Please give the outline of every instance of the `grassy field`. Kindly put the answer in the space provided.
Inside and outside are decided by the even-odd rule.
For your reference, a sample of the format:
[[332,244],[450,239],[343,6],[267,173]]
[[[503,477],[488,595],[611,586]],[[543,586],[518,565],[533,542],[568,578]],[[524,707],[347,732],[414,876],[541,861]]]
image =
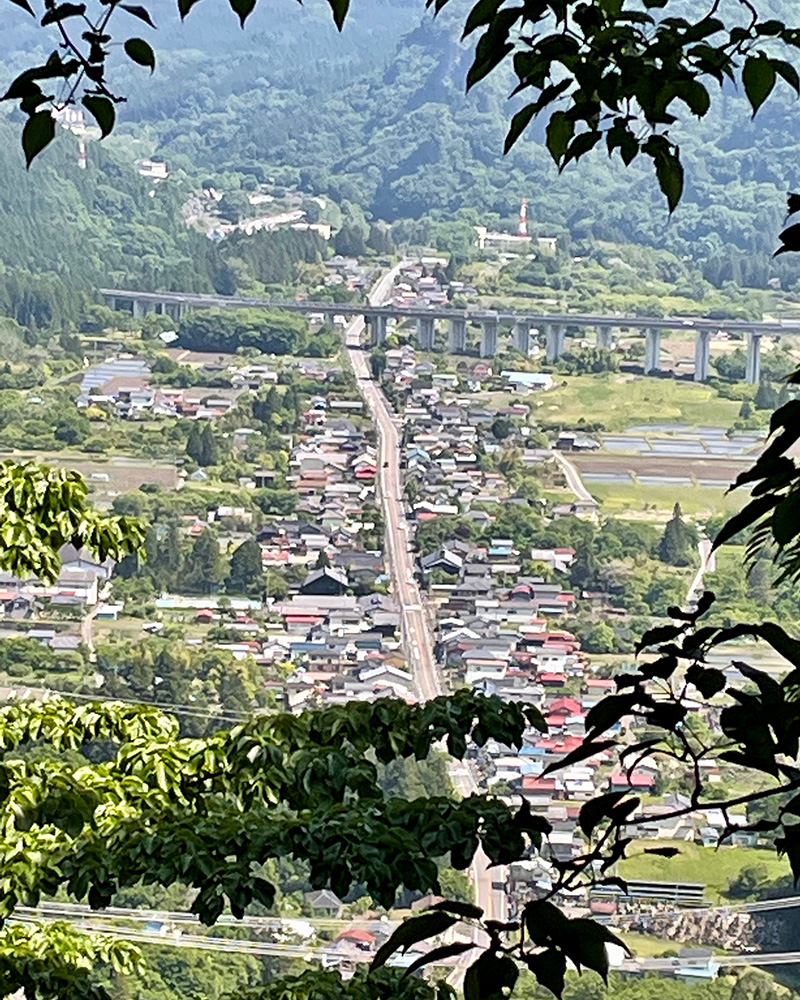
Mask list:
[[618,934],[637,958],[651,958],[662,957],[668,952],[673,953],[685,943],[678,945],[674,942],[665,941],[657,937],[628,931]]
[[728,427],[737,418],[740,402],[720,399],[712,388],[697,383],[606,373],[598,375],[564,377],[565,384],[536,398],[538,419],[576,423],[581,417],[587,422],[601,422],[608,431],[621,431],[638,424],[683,423],[692,426]]
[[724,490],[697,486],[657,485],[648,485],[631,482],[602,483],[590,482],[586,485],[602,506],[603,513],[625,516],[632,515],[658,521],[667,520],[671,515],[675,503],[679,501],[684,514],[699,519],[721,513],[733,513],[740,509],[748,499],[746,492],[727,494]]
[[658,847],[674,846],[680,850],[680,854],[672,858],[641,854],[622,862],[619,867],[619,874],[624,878],[705,883],[710,901],[719,901],[730,882],[743,868],[757,864],[764,864],[770,880],[778,878],[789,873],[788,862],[779,858],[775,852],[766,849],[725,847],[718,849],[682,842],[658,841]]

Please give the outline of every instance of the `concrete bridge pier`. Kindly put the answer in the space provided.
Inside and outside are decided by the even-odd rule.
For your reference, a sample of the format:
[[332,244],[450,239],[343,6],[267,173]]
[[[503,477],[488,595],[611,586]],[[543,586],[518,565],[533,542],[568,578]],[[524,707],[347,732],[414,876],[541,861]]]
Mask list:
[[132,314],[134,318],[142,318],[151,311],[151,304],[137,299],[133,299],[132,304]]
[[709,378],[710,372],[710,352],[711,330],[705,329],[697,330],[695,348],[695,362],[694,381],[699,382],[705,382]]
[[762,333],[755,331],[748,332],[748,340],[746,370],[746,382],[752,384],[758,384],[760,380],[761,367],[760,358]]
[[370,343],[373,345],[381,345],[386,341],[387,333],[387,317],[383,314],[367,314],[366,318],[370,331]]
[[596,347],[599,350],[610,350],[612,343],[613,328],[608,326],[601,326],[597,325],[595,329]]
[[428,351],[433,349],[435,341],[435,325],[433,317],[425,316],[420,316],[417,320],[417,336],[421,349]]
[[660,356],[661,330],[657,328],[651,328],[646,331],[644,370],[645,374],[655,371],[661,371]]
[[482,328],[480,350],[480,358],[493,357],[497,354],[498,331],[498,322],[496,316],[491,316],[482,320],[481,325]]
[[448,349],[451,353],[462,354],[466,351],[467,335],[467,325],[465,317],[454,317],[450,319],[448,335]]
[[545,346],[546,360],[552,362],[558,360],[564,352],[566,333],[566,329],[564,325],[558,324],[550,324],[545,327]]
[[164,311],[168,316],[177,322],[181,320],[183,313],[183,306],[179,303],[164,303]]
[[512,346],[527,357],[530,352],[530,323],[526,320],[517,320],[514,325],[512,339]]

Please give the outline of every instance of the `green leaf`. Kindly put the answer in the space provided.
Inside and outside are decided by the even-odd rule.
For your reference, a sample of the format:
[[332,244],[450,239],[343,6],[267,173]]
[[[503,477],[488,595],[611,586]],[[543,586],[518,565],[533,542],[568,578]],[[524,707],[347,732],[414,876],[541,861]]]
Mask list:
[[569,932],[570,921],[557,906],[546,900],[535,900],[525,905],[523,912],[523,917],[530,940],[536,945],[542,947],[561,946]]
[[398,927],[376,954],[371,964],[371,969],[375,970],[383,966],[391,955],[401,948],[405,951],[413,944],[435,936],[441,933],[458,922],[457,918],[443,912],[429,912],[418,917],[407,920]]
[[789,227],[780,233],[779,238],[782,245],[775,251],[774,256],[787,252],[798,252],[800,249],[800,222]]
[[64,3],[54,7],[46,12],[40,22],[42,26],[46,26],[50,24],[59,22],[69,17],[82,16],[86,10],[86,4],[81,4]]
[[614,149],[619,148],[621,158],[627,167],[639,153],[639,142],[624,120],[618,118],[606,134],[606,139],[609,156],[613,153]]
[[[718,533],[713,543],[712,550],[716,550],[723,544],[733,538],[740,532],[752,525],[776,506],[779,501],[778,497],[766,495],[757,497],[752,500],[740,511],[728,519]],[[800,223],[797,227],[800,231]]]
[[560,163],[566,153],[569,143],[573,136],[575,127],[574,122],[568,118],[565,112],[555,111],[551,117],[546,130],[546,145],[552,157],[556,163]]
[[683,626],[669,625],[660,626],[647,630],[636,645],[635,650],[637,654],[646,648],[660,645],[670,642],[679,636],[683,631]]
[[762,638],[794,666],[800,669],[800,642],[787,634],[785,630],[775,623],[765,622],[758,627],[756,634]]
[[504,990],[512,991],[518,976],[517,964],[507,956],[499,957],[487,950],[467,971],[464,981],[464,1000],[506,1000],[507,995]]
[[522,109],[513,116],[504,144],[504,153],[507,154],[514,145],[533,117],[535,113],[535,106],[531,104]]
[[86,94],[82,99],[82,103],[92,115],[100,128],[102,138],[106,137],[113,129],[115,122],[115,110],[113,102],[104,96]]
[[178,0],[178,7],[181,19],[184,19],[190,11],[200,0]]
[[256,4],[256,0],[229,0],[230,6],[239,18],[241,27],[244,28],[247,17],[251,14]]
[[457,942],[452,944],[437,947],[416,959],[404,972],[403,978],[410,976],[421,968],[461,954],[475,947],[475,944],[468,942]]
[[603,136],[602,132],[598,130],[591,130],[580,133],[576,136],[570,144],[561,163],[562,170],[571,160],[577,160],[597,145],[601,140]]
[[657,178],[661,189],[667,200],[670,213],[674,211],[682,195],[684,180],[683,168],[676,151],[660,156],[656,156],[654,160]]
[[792,88],[796,94],[800,95],[800,77],[794,66],[786,61],[773,59],[772,64],[777,74],[783,78]]
[[566,956],[561,952],[551,948],[543,952],[528,956],[525,961],[529,969],[535,976],[539,984],[549,990],[560,998],[563,993],[566,969]]
[[581,807],[579,815],[579,827],[587,837],[591,836],[592,832],[601,820],[609,815],[612,808],[626,796],[627,792],[614,792],[601,795],[588,801]]
[[145,7],[138,5],[120,4],[120,8],[148,24],[151,27],[155,28],[155,25],[152,20],[150,14]]
[[516,828],[538,837],[540,842],[542,834],[549,834],[552,830],[552,824],[542,816],[537,814],[533,814],[528,800],[523,798],[522,802],[519,809],[513,818],[513,826]]
[[466,86],[467,92],[478,82],[490,73],[514,48],[513,43],[507,41],[503,42],[495,42],[488,31],[480,40],[476,49],[476,56],[467,74]]
[[793,876],[795,885],[800,881],[800,838],[797,834],[800,829],[800,825],[792,825],[784,828],[785,833],[784,837],[776,838],[775,843],[775,847],[780,855],[786,855],[789,861]]
[[329,5],[333,13],[334,21],[338,29],[341,31],[349,9],[349,0],[328,0]]
[[574,750],[567,754],[564,758],[549,765],[542,773],[542,777],[557,770],[562,769],[580,761],[596,755],[612,747],[617,745],[616,741],[611,739],[598,742],[594,742],[590,740],[586,740]]
[[671,652],[651,662],[641,664],[640,669],[643,677],[650,680],[656,678],[664,680],[668,679],[674,673],[678,666],[678,660],[676,655]]
[[596,972],[607,982],[609,966],[606,944],[613,944],[622,948],[630,956],[630,950],[624,942],[605,927],[589,919],[574,919],[570,923],[572,935],[565,946],[566,953],[579,969],[582,966]]
[[139,65],[150,68],[152,73],[155,68],[155,55],[150,45],[142,39],[138,38],[131,38],[125,41],[124,46],[125,53],[131,60]]
[[701,118],[706,115],[710,107],[710,96],[705,86],[695,79],[684,81],[680,86],[679,96],[687,105],[692,113]]
[[723,690],[726,685],[726,680],[723,672],[715,668],[705,668],[693,663],[686,671],[686,680],[695,686],[704,698],[709,699]]
[[586,730],[591,732],[590,740],[601,734],[620,721],[622,717],[628,714],[638,699],[637,694],[627,693],[627,694],[607,696],[591,708],[586,716],[585,723]]
[[[765,706],[770,706],[778,711],[782,711],[785,698],[781,684],[765,672],[752,667],[741,661],[733,660],[732,664],[742,676],[756,684],[762,696]],[[776,725],[781,721],[776,719]]]
[[771,521],[771,528],[774,539],[780,546],[785,546],[800,535],[800,490],[794,490],[781,499],[774,511]]
[[490,23],[502,4],[503,0],[478,0],[468,15],[462,35],[462,40],[467,37],[477,28]]
[[483,916],[484,912],[482,908],[473,904],[460,901],[442,900],[428,908],[428,910],[442,911],[451,913],[463,918],[479,919]]
[[29,13],[35,17],[36,15],[33,9],[28,2],[28,0],[11,0],[11,2],[18,6]]
[[29,169],[34,159],[52,140],[55,134],[55,121],[50,111],[41,111],[30,116],[23,129],[22,138],[22,144],[27,166]]
[[742,77],[745,92],[752,107],[754,116],[774,88],[776,81],[776,70],[772,60],[763,55],[746,57]]

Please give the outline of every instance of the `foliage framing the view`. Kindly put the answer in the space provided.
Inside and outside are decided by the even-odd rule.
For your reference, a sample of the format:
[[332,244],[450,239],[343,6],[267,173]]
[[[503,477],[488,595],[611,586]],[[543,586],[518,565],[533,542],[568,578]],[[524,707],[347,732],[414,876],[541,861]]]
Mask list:
[[142,548],[146,529],[137,519],[126,516],[103,516],[87,502],[88,487],[82,477],[76,472],[29,463],[6,462],[0,463],[0,567],[22,577],[33,575],[48,583],[57,580],[60,567],[59,551],[65,544],[73,544],[77,549],[86,546],[102,561],[109,557],[117,560]]
[[[650,158],[670,210],[676,207],[684,186],[679,150],[669,130],[678,119],[682,106],[700,119],[708,112],[714,87],[741,83],[755,114],[781,80],[800,94],[800,76],[787,55],[800,46],[800,30],[771,17],[762,17],[752,3],[742,3],[724,20],[717,3],[695,20],[671,14],[669,0],[567,2],[563,0],[529,0],[514,6],[501,0],[477,0],[465,23],[464,38],[481,31],[467,78],[468,89],[509,59],[518,82],[512,94],[532,97],[512,118],[506,141],[507,151],[537,116],[547,118],[546,143],[560,169],[602,143],[610,155],[617,153],[626,165],[640,155]],[[21,140],[28,165],[55,136],[55,124],[51,111],[81,102],[105,136],[115,128],[115,106],[124,99],[108,83],[106,63],[112,46],[111,19],[116,12],[154,26],[146,6],[101,0],[94,12],[88,4],[45,0],[41,25],[58,33],[58,47],[43,65],[29,67],[12,82],[3,99],[17,101],[26,118]],[[136,36],[125,39],[123,49],[130,61],[154,71],[156,58],[149,43]],[[243,27],[257,0],[228,0]],[[350,0],[329,0],[337,28],[343,28]],[[197,0],[177,0],[181,18],[189,13]],[[28,0],[9,0],[33,16],[38,16]],[[437,12],[449,1],[427,0]]]
[[[497,800],[477,795],[458,801],[444,796],[409,800],[384,794],[377,765],[403,758],[425,759],[435,742],[444,741],[451,755],[462,758],[470,740],[482,745],[490,736],[519,747],[525,726],[545,727],[539,711],[464,692],[417,706],[384,699],[292,715],[275,713],[201,739],[179,738],[177,721],[155,709],[107,703],[77,707],[63,701],[15,704],[0,710],[0,852],[3,875],[0,885],[0,959],[14,969],[10,920],[18,905],[32,906],[60,889],[98,909],[108,905],[117,891],[142,881],[170,886],[179,881],[197,890],[191,910],[206,924],[213,924],[227,907],[238,918],[253,900],[271,906],[276,890],[261,869],[269,859],[290,857],[308,865],[310,883],[345,896],[353,886],[361,886],[388,908],[401,885],[421,893],[439,890],[436,860],[449,855],[453,867],[467,868],[480,844],[493,864],[505,863],[521,855],[529,843],[542,844],[538,825]],[[75,989],[34,994],[59,998],[92,995],[92,962],[86,962]],[[76,763],[76,752],[101,744],[116,746],[114,758]],[[27,752],[34,743],[49,748],[43,759]]]

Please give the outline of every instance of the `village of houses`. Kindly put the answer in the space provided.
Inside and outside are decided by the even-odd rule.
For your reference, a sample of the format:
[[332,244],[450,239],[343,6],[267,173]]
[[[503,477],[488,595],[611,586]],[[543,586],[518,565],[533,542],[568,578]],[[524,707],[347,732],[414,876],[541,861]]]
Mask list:
[[[411,700],[415,683],[402,658],[400,619],[382,549],[376,492],[379,475],[374,432],[352,376],[342,381],[342,365],[334,360],[226,360],[232,390],[209,395],[148,384],[148,366],[137,359],[116,357],[90,369],[83,378],[78,406],[112,404],[121,419],[149,418],[227,421],[235,448],[246,446],[253,429],[230,423],[240,397],[277,384],[288,369],[319,386],[319,393],[307,395],[294,432],[286,436],[289,460],[284,483],[297,497],[292,514],[264,516],[246,494],[275,485],[275,469],[247,468],[238,481],[242,503],[208,504],[209,472],[202,468],[176,475],[175,487],[198,498],[196,514],[182,517],[182,530],[190,541],[212,525],[227,550],[253,537],[259,544],[266,579],[281,573],[290,583],[278,597],[266,586],[262,596],[163,593],[154,601],[154,614],[144,621],[115,597],[114,566],[69,548],[62,553],[62,572],[54,586],[2,575],[0,593],[6,616],[3,637],[25,635],[55,652],[78,649],[120,630],[144,640],[168,623],[185,623],[190,644],[209,643],[262,666],[268,687],[287,710],[390,696]],[[399,399],[406,484],[406,514],[410,532],[439,518],[463,516],[481,530],[481,542],[449,537],[433,550],[417,552],[417,573],[426,596],[437,656],[452,684],[538,705],[547,719],[548,733],[529,732],[519,753],[491,742],[474,762],[486,786],[518,803],[521,796],[552,824],[551,849],[562,859],[585,849],[575,823],[582,803],[601,792],[633,789],[651,800],[650,814],[668,813],[681,799],[677,792],[660,799],[660,768],[646,757],[626,776],[602,754],[544,778],[541,773],[581,744],[587,711],[616,687],[581,649],[580,638],[564,627],[581,597],[569,585],[568,572],[578,553],[570,547],[531,548],[492,533],[493,509],[509,501],[511,490],[504,474],[480,459],[503,449],[491,428],[497,419],[525,422],[531,393],[547,391],[552,380],[476,361],[459,374],[439,370],[408,342],[386,348],[382,380],[391,398]],[[654,819],[644,834],[655,839],[713,844],[727,819],[712,810],[697,819]],[[696,885],[633,884],[629,904],[696,903],[704,898],[701,874]],[[520,901],[548,881],[547,864],[537,859],[508,870],[508,889]],[[443,289],[419,268],[405,275],[405,300],[434,301]],[[520,438],[519,461],[556,479],[560,473],[552,459]],[[549,516],[595,516],[594,506],[577,497],[550,506]],[[7,697],[41,694],[39,681],[5,678]],[[620,900],[611,895],[591,901],[596,913],[613,913]],[[311,905],[315,912],[337,911],[342,904],[329,893]],[[519,397],[504,406],[487,402],[486,390]],[[109,499],[113,484],[102,471],[92,485]],[[522,562],[548,567],[547,578],[522,574]],[[207,632],[224,621],[227,638],[206,640]],[[705,762],[708,782],[721,780],[715,762]],[[376,939],[348,942],[358,951],[371,950]]]

